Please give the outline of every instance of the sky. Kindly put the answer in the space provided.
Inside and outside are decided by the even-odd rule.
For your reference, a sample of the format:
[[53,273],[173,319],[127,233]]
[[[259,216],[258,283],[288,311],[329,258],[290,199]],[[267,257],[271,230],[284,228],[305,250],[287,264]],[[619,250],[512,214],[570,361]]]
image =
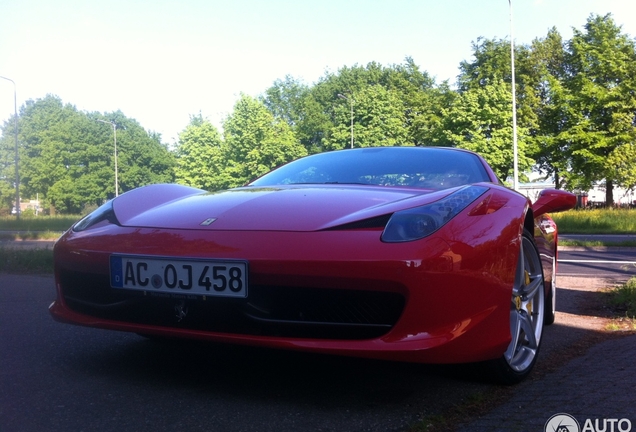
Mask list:
[[[344,66],[363,65],[375,61],[386,66],[402,63],[407,56],[438,81],[455,82],[460,62],[472,58],[471,43],[480,37],[510,40],[510,3],[505,0],[69,0],[0,0],[0,75],[15,80],[18,108],[30,99],[34,100],[52,94],[84,111],[105,113],[120,110],[128,117],[135,119],[147,130],[161,133],[163,142],[174,145],[192,115],[201,114],[219,128],[242,93],[257,97],[277,80],[289,75],[311,85],[328,72],[336,72]],[[555,27],[566,41],[573,35],[573,28],[582,30],[590,14],[611,14],[625,34],[636,37],[636,3],[632,0],[512,0],[513,31],[515,44],[529,44],[533,39],[545,37],[550,28]],[[14,88],[11,82],[0,79],[0,122],[9,119],[14,113]]]

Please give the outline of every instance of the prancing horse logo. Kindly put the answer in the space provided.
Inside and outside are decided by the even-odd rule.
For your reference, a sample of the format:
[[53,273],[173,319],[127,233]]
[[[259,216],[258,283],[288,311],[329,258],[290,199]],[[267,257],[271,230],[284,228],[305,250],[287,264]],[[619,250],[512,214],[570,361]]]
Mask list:
[[174,309],[176,313],[177,322],[181,322],[187,315],[188,313],[188,309],[184,301],[180,301],[175,304]]

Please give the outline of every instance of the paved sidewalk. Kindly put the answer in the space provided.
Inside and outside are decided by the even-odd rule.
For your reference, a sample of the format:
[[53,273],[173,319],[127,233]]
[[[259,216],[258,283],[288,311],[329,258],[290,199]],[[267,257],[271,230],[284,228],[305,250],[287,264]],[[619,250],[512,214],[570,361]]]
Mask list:
[[[579,432],[598,430],[585,426],[588,420],[599,422],[599,431],[609,432],[628,431],[636,432],[636,334],[620,337],[613,337],[593,346],[581,356],[576,357],[552,372],[544,372],[512,388],[511,398],[482,416],[458,427],[457,432],[543,432],[547,421],[555,414],[566,413],[575,417],[580,425]],[[598,290],[613,285],[607,281],[578,277],[559,277],[557,303],[558,312],[556,324],[548,327],[542,345],[538,366],[549,359],[553,354],[575,349],[577,343],[601,327],[602,316],[598,315]],[[41,242],[28,247],[42,247]],[[561,432],[549,428],[549,432]],[[567,432],[577,432],[570,428]]]
[[[514,395],[509,401],[493,410],[481,418],[458,428],[458,432],[543,432],[548,420],[554,415],[560,413],[567,413],[579,421],[580,431],[597,429],[584,428],[588,419],[595,425],[595,420],[599,420],[599,430],[612,431],[636,431],[636,334],[604,341],[594,346],[583,356],[574,359],[566,365],[536,381],[528,381],[517,386]],[[611,419],[628,419],[619,423],[603,422]],[[567,432],[576,432],[575,428],[570,428]],[[557,432],[550,428],[548,432]]]
[[[627,431],[630,423],[632,432],[636,432],[636,334],[609,334],[603,329],[606,323],[604,306],[599,293],[604,289],[624,282],[623,278],[611,279],[560,276],[557,280],[557,318],[554,324],[545,328],[541,350],[536,368],[528,380],[509,388],[509,398],[478,418],[459,425],[456,432],[545,432],[546,423],[554,415],[564,413],[571,415],[579,422],[580,429],[570,428],[566,432],[597,432],[593,426],[585,428],[588,418],[593,423],[599,421],[599,431],[610,432]],[[604,420],[627,419],[618,427],[618,423],[604,425]],[[552,432],[563,432],[552,427],[546,430]]]

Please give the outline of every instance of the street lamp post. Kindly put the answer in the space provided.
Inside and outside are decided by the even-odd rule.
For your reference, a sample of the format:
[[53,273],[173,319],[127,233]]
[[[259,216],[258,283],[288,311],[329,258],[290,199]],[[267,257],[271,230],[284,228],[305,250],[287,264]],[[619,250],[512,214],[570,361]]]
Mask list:
[[512,7],[512,0],[509,0],[510,24],[510,39],[511,53],[512,99],[513,134],[513,156],[514,160],[513,171],[513,189],[519,191],[518,176],[518,153],[517,130],[516,103],[515,65],[514,52],[513,20]]
[[99,122],[100,122],[112,125],[113,129],[114,137],[114,153],[115,175],[115,195],[117,198],[118,194],[118,159],[117,150],[116,127],[116,123],[99,119],[95,119]]
[[21,211],[20,204],[20,200],[19,185],[20,181],[18,164],[19,165],[18,138],[18,125],[17,102],[17,95],[16,86],[15,82],[11,79],[0,75],[0,78],[10,81],[13,85],[14,89],[14,125],[15,147],[15,182],[16,192],[15,196],[16,204],[16,217],[19,221]]
[[350,102],[350,117],[351,139],[351,147],[353,150],[354,146],[354,99],[350,96],[348,97],[342,94],[338,94],[337,96],[342,99],[347,100]]

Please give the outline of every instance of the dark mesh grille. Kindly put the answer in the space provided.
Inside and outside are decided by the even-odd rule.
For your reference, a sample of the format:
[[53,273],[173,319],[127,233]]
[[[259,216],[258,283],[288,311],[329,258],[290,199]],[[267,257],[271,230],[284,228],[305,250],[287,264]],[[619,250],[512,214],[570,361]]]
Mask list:
[[[397,321],[404,307],[404,298],[400,293],[357,290],[342,290],[296,287],[250,286],[248,299],[213,298],[190,300],[175,296],[168,298],[146,295],[141,291],[133,291],[110,288],[108,276],[63,271],[60,275],[63,295],[70,308],[78,312],[102,318],[137,323],[216,332],[289,337],[344,339],[364,339],[378,337],[388,332]],[[188,310],[181,322],[177,317],[177,303]]]

